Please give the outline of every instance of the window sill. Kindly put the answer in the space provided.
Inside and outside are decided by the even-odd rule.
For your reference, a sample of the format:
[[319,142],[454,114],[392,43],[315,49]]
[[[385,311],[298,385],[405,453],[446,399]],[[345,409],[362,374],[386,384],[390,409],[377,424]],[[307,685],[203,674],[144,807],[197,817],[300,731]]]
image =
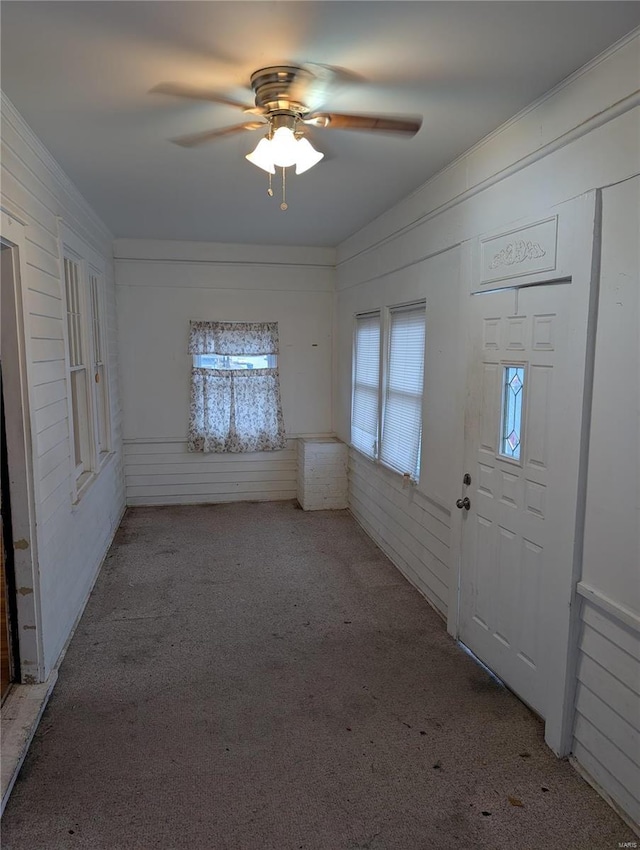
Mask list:
[[98,479],[103,469],[107,466],[109,462],[115,455],[114,451],[101,453],[97,470],[88,471],[81,474],[76,481],[76,485],[75,496],[72,501],[72,507],[76,508],[89,490],[94,482]]
[[417,488],[419,483],[419,480],[413,477],[408,473],[403,473],[385,463],[385,462],[378,458],[367,454],[357,447],[350,443],[349,447],[375,466],[383,469],[387,472],[398,477],[401,481],[403,486],[411,486]]
[[93,480],[97,477],[97,473],[92,471],[82,473],[76,480],[75,493],[72,503],[73,507],[77,506],[88,490]]

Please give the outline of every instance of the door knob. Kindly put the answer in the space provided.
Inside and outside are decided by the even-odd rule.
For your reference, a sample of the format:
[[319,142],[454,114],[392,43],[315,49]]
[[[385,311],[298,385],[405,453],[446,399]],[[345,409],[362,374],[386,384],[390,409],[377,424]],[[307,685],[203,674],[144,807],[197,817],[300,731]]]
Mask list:
[[457,500],[456,505],[458,509],[465,509],[468,511],[470,508],[470,498],[466,497]]

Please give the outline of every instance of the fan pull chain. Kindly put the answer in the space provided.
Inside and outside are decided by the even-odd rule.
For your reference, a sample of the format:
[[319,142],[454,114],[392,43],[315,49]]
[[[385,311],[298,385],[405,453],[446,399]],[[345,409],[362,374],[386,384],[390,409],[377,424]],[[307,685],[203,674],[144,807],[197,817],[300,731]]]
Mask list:
[[268,188],[267,193],[269,197],[273,197],[272,180],[272,175],[270,171],[268,174]]
[[284,166],[282,169],[282,202],[280,206],[281,210],[285,211],[288,209],[288,205],[286,202],[286,169]]

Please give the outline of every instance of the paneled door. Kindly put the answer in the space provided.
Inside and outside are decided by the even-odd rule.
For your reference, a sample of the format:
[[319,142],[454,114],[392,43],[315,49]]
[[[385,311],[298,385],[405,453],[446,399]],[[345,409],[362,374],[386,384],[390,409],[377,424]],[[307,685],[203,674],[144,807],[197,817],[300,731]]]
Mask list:
[[[554,588],[550,576],[563,559],[572,559],[578,476],[563,473],[562,452],[574,455],[581,428],[581,410],[570,385],[575,352],[567,337],[572,284],[560,283],[470,295],[464,462],[465,477],[457,505],[462,512],[459,639],[542,717],[546,715],[548,630],[556,625],[547,618],[546,603]],[[578,356],[577,382],[584,380],[584,356]]]

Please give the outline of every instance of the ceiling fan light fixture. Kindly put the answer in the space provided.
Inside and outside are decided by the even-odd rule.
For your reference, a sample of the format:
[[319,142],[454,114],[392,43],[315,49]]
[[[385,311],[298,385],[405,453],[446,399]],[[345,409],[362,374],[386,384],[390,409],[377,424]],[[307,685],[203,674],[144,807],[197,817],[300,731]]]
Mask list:
[[271,174],[275,173],[274,157],[271,140],[267,137],[263,137],[260,141],[252,153],[247,154],[245,158],[254,165]]
[[276,129],[271,140],[271,155],[275,166],[287,168],[293,165],[297,162],[298,152],[298,143],[293,132],[289,127],[281,126]]
[[296,150],[296,174],[302,174],[311,168],[316,164],[324,157],[324,153],[317,151],[306,138],[302,137],[297,141]]

